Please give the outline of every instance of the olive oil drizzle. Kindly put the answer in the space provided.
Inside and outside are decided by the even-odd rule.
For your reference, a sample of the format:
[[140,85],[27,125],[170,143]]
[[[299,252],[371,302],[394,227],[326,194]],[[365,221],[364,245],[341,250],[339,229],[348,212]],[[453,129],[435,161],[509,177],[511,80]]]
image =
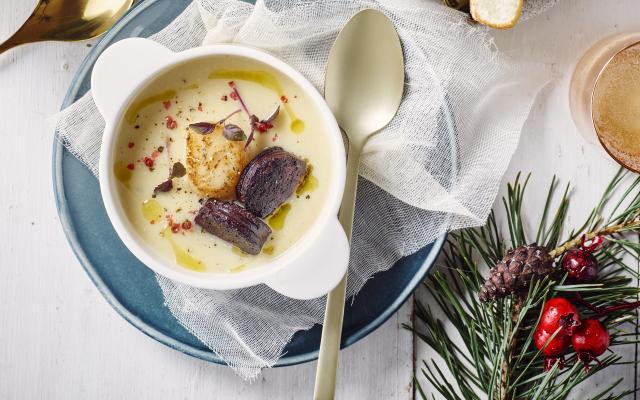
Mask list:
[[195,83],[191,83],[179,89],[180,90],[197,90],[199,89],[199,85]]
[[196,271],[201,272],[205,271],[205,266],[203,262],[197,259],[192,256],[178,245],[173,238],[171,230],[168,225],[162,232],[163,236],[168,240],[171,246],[174,253],[175,259],[177,264],[186,268]]
[[272,245],[267,246],[263,247],[262,252],[263,253],[269,255],[273,255],[274,251],[274,246]]
[[118,181],[122,183],[128,188],[129,186],[129,182],[132,176],[132,171],[127,166],[124,161],[116,161],[113,166],[113,171],[115,176]]
[[143,201],[141,208],[142,216],[150,223],[154,223],[159,221],[162,217],[164,213],[164,209],[158,201],[154,199],[150,199]]
[[232,246],[232,252],[237,255],[241,257],[246,257],[247,255],[247,253],[246,253],[236,246]]
[[268,219],[268,223],[271,228],[277,231],[281,230],[285,224],[286,218],[292,206],[288,203],[283,203]]
[[[210,79],[243,80],[254,82],[276,92],[278,96],[282,98],[285,94],[282,88],[276,78],[268,72],[264,71],[232,70],[220,69],[210,73],[208,77]],[[305,128],[304,122],[296,116],[292,108],[287,102],[281,101],[282,106],[291,121],[290,128],[292,132],[298,134],[303,132]]]
[[245,263],[240,265],[236,266],[229,269],[228,272],[231,273],[238,273],[245,269],[246,267]]
[[302,194],[311,192],[317,188],[319,183],[318,179],[313,174],[313,166],[309,163],[304,177],[302,182],[296,190],[296,195],[300,196]]
[[125,114],[125,121],[131,125],[135,124],[138,115],[141,110],[146,107],[152,104],[170,100],[171,99],[176,96],[177,92],[174,90],[168,90],[158,94],[150,96],[142,100],[138,101],[131,105]]
[[301,185],[297,188],[296,193],[298,195],[302,195],[302,194],[311,192],[317,188],[318,184],[318,180],[314,175],[310,174],[305,179]]

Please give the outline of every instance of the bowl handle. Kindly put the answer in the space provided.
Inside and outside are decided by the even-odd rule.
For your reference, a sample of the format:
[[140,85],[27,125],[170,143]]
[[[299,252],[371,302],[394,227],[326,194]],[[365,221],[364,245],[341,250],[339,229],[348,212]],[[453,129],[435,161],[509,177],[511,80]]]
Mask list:
[[266,284],[273,289],[286,296],[297,299],[310,299],[320,297],[326,294],[338,284],[347,271],[350,250],[347,237],[337,218],[333,218],[327,225],[313,245],[300,257],[267,279]]
[[133,89],[141,83],[152,71],[157,69],[170,60],[174,53],[165,47],[149,39],[137,38],[128,38],[113,44],[104,51],[97,60],[93,68],[91,79],[91,88],[94,101],[102,116],[108,121],[112,120],[121,106]]

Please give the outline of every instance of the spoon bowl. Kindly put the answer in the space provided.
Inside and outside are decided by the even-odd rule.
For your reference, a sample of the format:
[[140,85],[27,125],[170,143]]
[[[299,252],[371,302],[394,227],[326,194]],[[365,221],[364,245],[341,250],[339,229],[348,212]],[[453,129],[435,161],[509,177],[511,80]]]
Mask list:
[[[330,52],[325,79],[325,98],[339,125],[345,131],[348,141],[348,150],[345,188],[339,214],[340,222],[350,241],[352,231],[360,156],[369,137],[389,123],[396,113],[401,103],[404,86],[404,61],[400,40],[393,24],[386,15],[376,10],[366,9],[353,16],[339,34]],[[314,400],[334,399],[336,376],[346,293],[346,274],[339,284],[328,295],[320,347],[314,394]]]
[[29,18],[10,38],[0,45],[0,53],[22,44],[51,40],[58,41],[76,41],[89,39],[98,36],[106,31],[132,6],[133,0],[40,0]]
[[396,113],[401,101],[404,87],[404,69],[402,49],[395,27],[386,15],[376,10],[368,9],[358,13],[347,23],[338,36],[331,50],[326,70],[325,85],[325,98],[335,116],[338,123],[348,136],[350,143],[363,140],[387,125]]

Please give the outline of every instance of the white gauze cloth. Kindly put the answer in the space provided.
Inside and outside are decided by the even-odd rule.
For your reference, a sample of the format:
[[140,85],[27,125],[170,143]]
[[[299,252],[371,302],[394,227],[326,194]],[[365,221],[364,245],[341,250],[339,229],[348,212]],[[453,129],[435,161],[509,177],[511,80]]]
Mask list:
[[[535,66],[522,66],[504,58],[494,46],[486,28],[469,22],[467,15],[426,0],[335,1],[305,0],[258,1],[255,6],[235,0],[196,0],[172,23],[151,38],[176,51],[212,43],[227,42],[240,43],[264,49],[289,63],[321,90],[328,53],[337,33],[354,13],[365,8],[378,8],[392,19],[401,38],[406,64],[406,82],[403,102],[394,120],[370,140],[365,149],[362,160],[348,279],[348,294],[354,296],[376,272],[387,270],[399,259],[415,252],[450,230],[483,224],[495,198],[501,178],[517,145],[521,129],[529,113],[536,94],[547,77]],[[294,333],[322,322],[325,298],[303,301],[286,298],[263,285],[240,290],[220,291],[204,290],[186,286],[158,276],[158,280],[169,309],[178,321],[245,379],[254,379],[262,368],[275,365]],[[104,124],[89,93],[58,115],[57,134],[67,148],[96,174],[100,142]],[[551,3],[537,0],[543,6]]]

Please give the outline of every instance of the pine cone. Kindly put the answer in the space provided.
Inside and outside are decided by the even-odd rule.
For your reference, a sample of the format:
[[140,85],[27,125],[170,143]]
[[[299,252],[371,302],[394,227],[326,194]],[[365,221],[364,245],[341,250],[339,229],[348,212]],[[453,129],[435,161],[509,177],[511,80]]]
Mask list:
[[479,297],[481,301],[486,302],[502,298],[515,292],[528,290],[530,284],[532,279],[545,276],[552,272],[553,268],[553,261],[548,252],[544,247],[537,246],[535,243],[527,246],[520,246],[515,249],[509,250],[502,260],[494,267],[490,271],[490,275],[480,289]]

